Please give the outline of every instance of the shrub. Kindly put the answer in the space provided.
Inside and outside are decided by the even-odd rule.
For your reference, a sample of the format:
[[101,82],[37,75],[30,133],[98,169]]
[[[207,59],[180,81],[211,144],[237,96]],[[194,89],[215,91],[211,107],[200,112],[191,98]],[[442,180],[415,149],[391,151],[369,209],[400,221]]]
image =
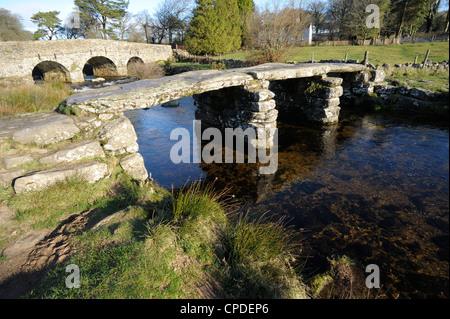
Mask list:
[[226,64],[223,62],[212,62],[211,67],[211,69],[216,70],[225,70],[226,68]]
[[142,63],[133,63],[128,66],[128,71],[129,75],[135,77],[140,80],[145,79],[159,78],[165,75],[165,71],[163,67],[155,63],[144,64]]

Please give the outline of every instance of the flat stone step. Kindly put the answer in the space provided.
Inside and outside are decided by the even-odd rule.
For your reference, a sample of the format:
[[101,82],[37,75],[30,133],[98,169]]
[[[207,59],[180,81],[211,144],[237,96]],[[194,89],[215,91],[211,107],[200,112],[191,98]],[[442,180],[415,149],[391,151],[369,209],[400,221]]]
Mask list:
[[3,159],[3,163],[5,168],[8,169],[8,170],[27,163],[32,161],[35,159],[30,155],[21,155],[23,156],[19,156],[7,157]]
[[39,161],[42,164],[55,164],[64,162],[68,163],[88,157],[96,157],[94,156],[104,157],[105,155],[101,146],[98,141],[87,140],[79,143],[69,145],[69,146],[64,148],[49,155],[41,158]]
[[13,187],[16,193],[18,194],[34,190],[42,190],[51,186],[59,182],[63,182],[76,176],[81,177],[89,183],[93,183],[105,177],[109,174],[107,165],[105,163],[94,162],[90,163],[86,163],[64,168],[46,170],[32,173],[15,179]]
[[9,129],[11,137],[17,142],[24,144],[30,144],[35,143],[39,145],[44,145],[53,144],[71,138],[81,130],[75,125],[73,120],[70,117],[53,112],[53,113],[36,114],[15,118],[7,126],[5,123],[5,129]]

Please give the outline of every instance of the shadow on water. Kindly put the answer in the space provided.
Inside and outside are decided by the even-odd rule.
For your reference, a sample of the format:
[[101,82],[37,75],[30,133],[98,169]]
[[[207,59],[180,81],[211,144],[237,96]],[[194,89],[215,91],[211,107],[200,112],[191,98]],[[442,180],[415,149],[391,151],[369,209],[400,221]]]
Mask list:
[[382,289],[391,297],[413,298],[448,297],[449,223],[449,138],[448,123],[437,123],[435,119],[363,112],[350,109],[342,109],[340,124],[327,127],[317,127],[300,122],[289,123],[282,120],[278,121],[279,137],[278,170],[272,175],[260,175],[256,164],[199,164],[191,163],[173,164],[170,159],[170,150],[177,141],[170,141],[170,132],[177,127],[185,127],[194,138],[192,122],[195,118],[195,108],[192,98],[182,98],[178,108],[154,107],[148,110],[140,110],[125,112],[136,128],[139,146],[148,170],[157,183],[167,188],[183,186],[187,180],[215,180],[216,187],[231,187],[231,191],[241,202],[243,208],[286,215],[295,226],[306,230],[303,253],[307,256],[306,271],[325,270],[328,257],[345,255],[357,260],[361,265],[376,264],[380,267]]

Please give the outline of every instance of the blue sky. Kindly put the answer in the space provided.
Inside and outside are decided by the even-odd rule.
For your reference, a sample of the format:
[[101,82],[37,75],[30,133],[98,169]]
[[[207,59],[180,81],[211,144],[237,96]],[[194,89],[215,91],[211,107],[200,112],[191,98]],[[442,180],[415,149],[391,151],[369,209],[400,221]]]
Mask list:
[[[74,0],[45,0],[41,1],[31,0],[0,0],[0,7],[8,10],[14,13],[19,14],[22,18],[22,23],[27,30],[32,31],[36,31],[36,26],[30,21],[30,17],[35,13],[42,11],[60,11],[59,17],[63,22],[72,11],[74,4]],[[128,11],[136,13],[146,9],[150,12],[153,12],[160,0],[130,0]]]
[[[20,15],[22,18],[22,23],[25,29],[33,32],[38,28],[30,21],[30,17],[34,14],[40,11],[60,11],[59,17],[63,22],[72,11],[74,4],[74,0],[43,0],[39,1],[33,0],[0,0],[0,8],[3,8]],[[146,9],[151,13],[156,8],[158,3],[163,0],[130,0],[128,11],[134,14]],[[260,5],[268,0],[254,0],[257,5]]]

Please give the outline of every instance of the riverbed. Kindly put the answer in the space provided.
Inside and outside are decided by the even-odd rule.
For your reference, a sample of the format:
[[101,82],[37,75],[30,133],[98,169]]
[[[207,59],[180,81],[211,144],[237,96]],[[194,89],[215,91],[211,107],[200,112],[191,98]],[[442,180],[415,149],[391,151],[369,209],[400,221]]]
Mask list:
[[242,208],[286,217],[291,225],[302,231],[304,271],[310,275],[327,269],[327,259],[345,255],[356,261],[360,267],[374,263],[380,267],[381,292],[391,298],[425,298],[448,297],[449,269],[449,135],[448,122],[416,116],[405,116],[343,108],[338,125],[325,127],[315,126],[296,119],[278,121],[279,147],[277,172],[272,175],[260,175],[255,164],[225,164],[187,163],[173,164],[169,153],[177,141],[170,140],[170,133],[177,128],[185,128],[194,140],[198,138],[194,133],[195,106],[192,97],[180,99],[180,106],[172,108],[157,106],[144,110],[126,111],[126,115],[132,122],[138,136],[138,143],[147,168],[156,183],[167,188],[179,188],[188,183],[199,180],[214,181],[217,188],[228,187]]

